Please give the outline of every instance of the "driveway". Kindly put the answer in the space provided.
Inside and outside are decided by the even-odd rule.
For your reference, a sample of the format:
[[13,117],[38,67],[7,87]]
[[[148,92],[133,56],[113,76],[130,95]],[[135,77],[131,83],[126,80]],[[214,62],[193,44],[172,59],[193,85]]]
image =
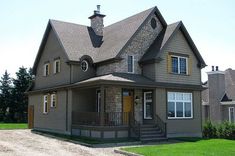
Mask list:
[[30,130],[0,130],[0,155],[9,156],[43,156],[77,156],[111,156],[111,155],[116,156],[120,156],[120,155],[113,152],[114,148],[94,148],[86,147],[81,145],[68,142],[56,139],[57,138],[51,138],[44,136],[32,133],[31,132]]

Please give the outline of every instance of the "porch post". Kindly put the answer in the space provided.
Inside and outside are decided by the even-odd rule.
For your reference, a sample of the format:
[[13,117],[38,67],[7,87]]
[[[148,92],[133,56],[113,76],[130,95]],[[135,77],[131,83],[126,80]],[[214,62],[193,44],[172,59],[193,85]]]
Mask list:
[[100,125],[103,126],[105,122],[104,119],[105,121],[105,116],[104,118],[105,112],[105,90],[104,86],[102,86],[100,87],[101,101],[101,105],[100,112],[101,110],[100,115],[101,115],[100,118]]

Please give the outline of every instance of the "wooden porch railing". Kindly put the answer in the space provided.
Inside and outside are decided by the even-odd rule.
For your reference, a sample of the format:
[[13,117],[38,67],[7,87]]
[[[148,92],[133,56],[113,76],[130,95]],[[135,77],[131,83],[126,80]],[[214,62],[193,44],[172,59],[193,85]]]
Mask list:
[[155,122],[157,125],[161,130],[164,134],[166,137],[167,131],[167,126],[165,122],[156,114],[155,115]]
[[82,125],[99,126],[116,126],[129,125],[129,113],[127,112],[107,112],[103,113],[95,112],[72,112],[72,122],[73,124]]

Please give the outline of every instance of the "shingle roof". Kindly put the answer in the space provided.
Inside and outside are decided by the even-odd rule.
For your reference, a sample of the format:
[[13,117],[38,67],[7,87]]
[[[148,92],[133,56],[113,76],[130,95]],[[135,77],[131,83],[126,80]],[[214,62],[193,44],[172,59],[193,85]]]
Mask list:
[[235,101],[235,70],[229,69],[228,68],[225,72],[225,91],[228,97],[229,98],[230,98]]

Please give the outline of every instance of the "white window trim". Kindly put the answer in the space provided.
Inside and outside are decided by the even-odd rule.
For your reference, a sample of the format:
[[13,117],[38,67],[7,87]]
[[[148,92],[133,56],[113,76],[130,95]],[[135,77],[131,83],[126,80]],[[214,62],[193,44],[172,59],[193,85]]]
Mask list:
[[[130,73],[134,73],[134,61],[135,59],[133,55],[129,55],[126,57],[128,57],[127,60],[127,72]],[[128,69],[128,60],[129,56],[133,57],[132,58],[132,72],[129,72]]]
[[[49,96],[48,95],[44,95],[43,98],[43,114],[48,114],[48,99]],[[47,102],[47,106],[46,104]],[[45,111],[46,109],[47,111]]]
[[[171,55],[171,59],[172,57],[176,57],[178,62],[178,73],[175,73],[175,72],[171,71],[172,73],[174,73],[174,74],[182,74],[182,73],[180,73],[181,71],[180,71],[180,58],[185,58],[186,59],[186,74],[185,75],[188,75],[189,72],[188,70],[188,57],[178,56],[177,55]],[[184,75],[184,74],[183,75]]]
[[[54,94],[51,94],[50,99],[51,97],[51,102],[50,100],[51,104],[50,102],[50,107],[55,108],[56,106],[56,100],[57,96],[56,98],[56,93],[52,93]],[[55,106],[53,106],[53,100],[55,100],[54,103],[55,101]]]
[[[56,59],[58,60],[54,60],[54,74],[61,72],[60,71],[60,59]],[[58,70],[58,72],[56,72],[56,65],[57,61],[59,63]]]
[[153,104],[153,96],[151,101],[150,100],[146,100],[146,94],[150,93],[153,94],[151,91],[147,91],[149,92],[144,92],[144,119],[152,119],[152,117],[146,117],[146,102],[151,102],[152,102],[152,106]]
[[100,110],[100,106],[101,104],[99,100],[100,97],[101,99],[101,91],[102,90],[98,89],[96,91],[96,100],[97,112],[101,112],[98,110]]
[[[168,106],[168,102],[174,102],[175,112],[175,117],[168,117],[168,119],[192,119],[193,117],[193,98],[192,93],[183,92],[168,92],[167,95],[167,104]],[[173,100],[169,100],[168,98],[168,94],[170,93],[174,93],[175,96],[176,94],[177,93],[190,94],[191,96],[191,101],[183,100],[175,100],[177,99]],[[183,117],[177,117],[176,114],[177,113],[176,106],[176,102],[183,102]],[[185,117],[185,102],[190,102],[191,104],[191,117]],[[168,108],[167,110],[167,115],[168,113]]]
[[235,108],[234,107],[230,107],[228,108],[229,110],[229,122],[231,122],[231,114],[230,113],[232,109],[233,109],[234,120],[235,118]]
[[[84,59],[81,63],[81,69],[84,73],[85,72],[88,70],[89,66],[88,62],[85,60]],[[85,69],[87,70],[83,70],[82,67],[82,63],[85,62],[87,68]]]
[[[45,63],[47,64],[44,64],[44,67],[43,76],[48,76],[49,74],[49,69],[50,71],[49,66],[50,68],[49,63]],[[48,75],[46,72],[46,66],[48,66]]]

